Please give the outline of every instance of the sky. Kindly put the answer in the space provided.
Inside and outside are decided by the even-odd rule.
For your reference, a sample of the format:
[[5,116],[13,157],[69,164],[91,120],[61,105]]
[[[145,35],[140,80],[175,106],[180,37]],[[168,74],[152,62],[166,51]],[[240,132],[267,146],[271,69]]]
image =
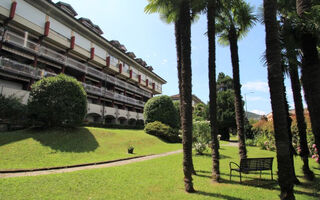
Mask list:
[[[78,14],[77,18],[83,17],[88,18],[95,24],[99,26],[104,32],[103,37],[109,40],[116,40],[125,45],[128,51],[134,52],[136,56],[141,58],[154,68],[154,72],[166,80],[167,84],[163,85],[163,94],[171,96],[179,93],[176,63],[176,58],[174,28],[173,24],[167,24],[161,20],[158,14],[145,14],[144,7],[148,4],[147,0],[93,0],[89,1],[85,0],[62,0],[65,2],[71,4]],[[244,39],[238,42],[240,67],[240,78],[242,95],[246,103],[245,110],[259,114],[267,114],[271,112],[271,108],[267,78],[267,67],[263,64],[262,59],[265,49],[265,33],[264,26],[257,22]],[[208,40],[205,34],[207,30],[207,23],[205,15],[201,15],[199,19],[192,26],[192,93],[199,97],[205,104],[209,99],[208,70]],[[229,46],[222,46],[217,43],[216,56],[217,73],[222,72],[232,77],[232,71],[230,51]],[[290,108],[294,108],[291,89],[290,80],[286,79],[287,93]],[[252,0],[247,0],[255,9],[257,14],[257,8],[261,6],[262,1]]]

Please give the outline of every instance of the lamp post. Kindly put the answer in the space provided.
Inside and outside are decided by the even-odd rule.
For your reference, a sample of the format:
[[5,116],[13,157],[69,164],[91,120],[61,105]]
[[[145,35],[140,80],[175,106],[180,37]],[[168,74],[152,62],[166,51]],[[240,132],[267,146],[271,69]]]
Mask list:
[[247,94],[251,94],[255,92],[250,91],[252,92],[249,92],[244,94],[245,98],[245,104],[246,112],[245,116],[247,117],[247,103],[246,96]]

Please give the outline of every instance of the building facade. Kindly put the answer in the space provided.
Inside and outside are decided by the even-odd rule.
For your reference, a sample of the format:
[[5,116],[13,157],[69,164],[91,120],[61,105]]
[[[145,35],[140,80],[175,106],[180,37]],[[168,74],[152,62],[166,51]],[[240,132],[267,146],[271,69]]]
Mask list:
[[30,86],[36,81],[44,77],[53,76],[62,73],[74,77],[83,84],[88,96],[88,113],[86,118],[88,121],[124,124],[135,124],[143,121],[143,110],[145,102],[154,95],[162,93],[162,86],[166,81],[153,72],[153,68],[149,66],[140,58],[136,58],[133,52],[127,52],[125,46],[116,41],[109,41],[101,36],[104,32],[87,18],[76,18],[77,14],[71,5],[62,2],[54,3],[50,0],[0,0],[0,92],[4,95],[15,95],[22,98],[22,102],[26,103],[29,95]]

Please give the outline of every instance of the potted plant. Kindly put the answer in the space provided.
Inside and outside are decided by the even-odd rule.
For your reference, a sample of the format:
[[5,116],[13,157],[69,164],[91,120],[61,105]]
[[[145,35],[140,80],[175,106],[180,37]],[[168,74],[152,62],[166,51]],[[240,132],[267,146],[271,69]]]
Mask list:
[[134,146],[130,145],[128,147],[128,152],[129,154],[133,154],[134,148]]

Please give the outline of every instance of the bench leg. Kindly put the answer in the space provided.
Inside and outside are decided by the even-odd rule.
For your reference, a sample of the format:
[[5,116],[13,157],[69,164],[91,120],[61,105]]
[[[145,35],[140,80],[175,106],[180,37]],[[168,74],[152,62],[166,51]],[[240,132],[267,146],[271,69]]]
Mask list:
[[262,171],[260,169],[260,178],[261,180],[261,175]]

